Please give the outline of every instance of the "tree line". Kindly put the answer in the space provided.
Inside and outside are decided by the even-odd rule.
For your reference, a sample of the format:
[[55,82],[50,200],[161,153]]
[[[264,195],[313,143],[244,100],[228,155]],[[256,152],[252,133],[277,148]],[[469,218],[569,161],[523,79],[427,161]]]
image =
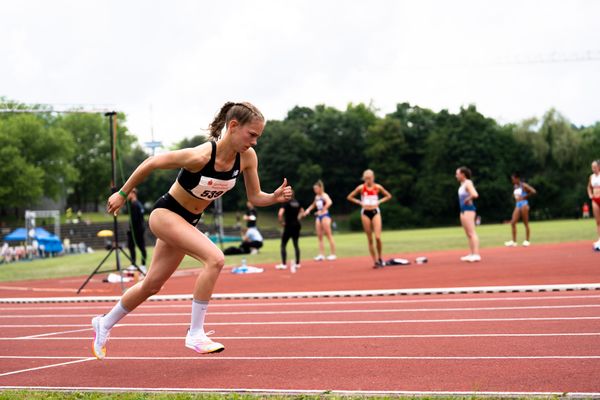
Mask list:
[[[344,111],[323,105],[312,107],[293,107],[283,120],[269,120],[257,146],[261,182],[265,191],[275,190],[285,176],[295,190],[296,196],[305,207],[313,200],[312,185],[320,178],[333,201],[332,214],[353,214],[352,226],[359,228],[357,207],[345,199],[347,194],[358,185],[364,169],[374,169],[377,180],[393,194],[393,200],[381,206],[387,228],[454,224],[458,214],[456,168],[465,164],[473,171],[473,180],[480,194],[478,210],[485,222],[509,219],[513,204],[510,174],[516,171],[539,192],[531,199],[533,219],[575,217],[587,198],[585,189],[592,159],[600,158],[600,122],[590,126],[575,126],[555,110],[549,110],[539,119],[533,118],[517,123],[501,124],[482,114],[472,105],[453,113],[443,109],[438,112],[401,102],[393,112],[381,117],[373,107],[363,104],[349,104]],[[43,197],[66,198],[68,206],[78,209],[101,209],[109,193],[111,173],[108,121],[102,114],[59,114],[47,112],[38,114],[0,113],[0,173],[4,180],[0,188],[0,211],[3,215],[32,206]],[[148,155],[127,128],[125,114],[118,114],[118,185]],[[138,189],[142,201],[152,202],[169,189],[178,171],[156,171]],[[244,182],[239,182],[235,189],[223,198],[225,211],[239,210],[245,206]],[[206,138],[200,134],[175,144],[172,149],[197,146]],[[11,107],[19,109],[20,104],[13,102]]]

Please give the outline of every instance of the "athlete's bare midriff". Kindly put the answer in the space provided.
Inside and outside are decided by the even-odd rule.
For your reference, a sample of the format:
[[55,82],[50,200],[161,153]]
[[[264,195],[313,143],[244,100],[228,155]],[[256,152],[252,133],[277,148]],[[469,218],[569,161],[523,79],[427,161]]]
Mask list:
[[199,214],[203,212],[212,202],[212,201],[205,200],[196,198],[190,194],[176,181],[175,181],[169,190],[169,194],[182,206],[187,210],[195,214]]

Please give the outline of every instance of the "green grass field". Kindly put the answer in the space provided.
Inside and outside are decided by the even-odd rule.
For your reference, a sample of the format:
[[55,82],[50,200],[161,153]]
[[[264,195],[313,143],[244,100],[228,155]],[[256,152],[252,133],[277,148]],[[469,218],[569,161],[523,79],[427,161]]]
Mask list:
[[[106,251],[98,251],[92,254],[72,255],[40,260],[20,262],[0,265],[0,281],[9,281],[65,277],[86,275],[94,269],[106,254]],[[383,236],[384,250],[385,254],[400,254],[406,252],[429,252],[437,250],[466,249],[468,244],[461,226],[443,228],[384,231]],[[587,220],[562,220],[554,221],[535,222],[531,224],[533,245],[540,243],[555,243],[595,239],[593,221]],[[340,233],[335,235],[338,257],[367,256],[368,252],[365,235],[361,233]],[[279,263],[279,239],[266,240],[263,248],[259,254],[243,256],[227,256],[226,261],[227,265],[238,265],[244,256],[249,264]],[[482,248],[502,246],[504,241],[510,238],[510,225],[495,224],[478,227]],[[300,241],[303,259],[312,258],[317,252],[317,241],[315,236],[304,236]],[[201,265],[193,259],[186,256],[180,268],[194,268]],[[105,263],[106,269],[114,268],[114,256],[110,255],[109,262]],[[288,243],[288,257],[293,254],[293,245]],[[519,238],[523,239],[523,227],[519,226]],[[149,256],[153,249],[149,248]]]

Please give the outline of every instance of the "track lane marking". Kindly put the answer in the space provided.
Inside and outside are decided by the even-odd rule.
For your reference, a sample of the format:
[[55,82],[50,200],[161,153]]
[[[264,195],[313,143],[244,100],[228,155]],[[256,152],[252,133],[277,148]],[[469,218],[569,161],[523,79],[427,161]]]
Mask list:
[[[600,304],[586,304],[582,305],[566,305],[544,306],[525,306],[503,307],[477,307],[455,308],[431,308],[409,309],[360,309],[338,310],[305,310],[283,311],[251,311],[229,312],[211,312],[210,315],[221,315],[225,316],[244,315],[278,315],[325,314],[380,313],[441,312],[496,311],[540,310],[569,309],[581,309],[600,308]],[[18,318],[22,319],[33,318],[87,318],[96,316],[98,314],[24,314],[22,315],[17,314],[13,315],[1,315],[0,319],[5,319]],[[130,317],[149,317],[190,316],[189,312],[184,313],[133,313],[127,315]]]
[[[0,373],[0,377],[2,377],[16,374],[28,372],[56,367],[67,365],[84,362],[92,360],[95,360],[95,358],[91,357],[84,358],[82,359],[78,357],[70,357],[71,359],[76,358],[78,359],[72,361],[54,364],[31,368],[13,371],[5,373]],[[6,359],[8,357],[2,356],[0,358]],[[27,357],[27,359],[31,359],[34,357]],[[20,358],[25,358],[24,356]]]
[[[463,318],[459,319],[401,320],[336,320],[314,321],[274,321],[230,322],[207,322],[205,326],[234,326],[257,325],[326,325],[330,324],[334,325],[343,324],[390,324],[417,323],[478,322],[516,322],[539,321],[587,321],[600,320],[600,316],[583,316],[579,317],[534,317],[512,318]],[[2,324],[0,328],[35,328],[58,327],[89,327],[89,324],[51,324],[47,325],[39,324]],[[175,322],[171,323],[126,323],[114,325],[116,327],[139,327],[162,326],[189,326],[189,322]]]
[[[92,326],[91,328],[87,328],[72,330],[63,331],[47,333],[35,335],[24,336],[17,338],[20,339],[33,339],[63,334],[80,332],[93,330]],[[0,340],[4,340],[4,338],[0,338]]]
[[[540,356],[210,356],[204,355],[202,356],[120,356],[107,357],[103,359],[104,362],[108,360],[127,361],[143,361],[147,360],[176,361],[183,361],[190,360],[194,361],[211,360],[269,361],[278,360],[467,360],[546,360],[551,359],[564,360],[600,360],[600,355],[562,355]],[[6,375],[63,365],[71,364],[77,362],[96,360],[94,357],[71,357],[71,359],[77,358],[77,360],[66,363],[55,364],[23,370],[0,374],[0,377]],[[30,356],[26,357],[18,356],[0,356],[0,359],[18,359],[22,358],[33,359],[58,359],[58,357],[44,356]]]
[[[323,335],[301,336],[211,336],[212,339],[227,340],[311,340],[334,339],[399,339],[422,338],[478,338],[525,337],[591,337],[600,336],[600,332],[573,332],[571,333],[500,333],[478,334],[411,334],[389,335]],[[0,341],[48,340],[91,340],[91,337],[50,337],[38,335],[38,336],[15,337],[9,338],[0,338]],[[112,336],[110,341],[119,340],[184,340],[186,336],[129,336],[125,337]],[[71,332],[77,332],[82,330],[76,330]]]
[[[436,299],[414,299],[392,300],[353,300],[341,301],[337,300],[327,301],[307,301],[285,302],[278,302],[270,303],[269,300],[259,303],[240,303],[224,304],[212,302],[210,308],[246,307],[283,306],[322,305],[368,304],[402,304],[423,303],[474,302],[518,301],[568,300],[571,299],[589,299],[600,298],[600,295],[570,295],[566,294],[559,296],[535,296],[513,297],[475,298],[458,299],[454,298]],[[62,310],[76,310],[99,309],[106,309],[106,303],[98,303],[97,305],[91,306],[65,306],[29,307],[16,304],[12,307],[0,307],[0,310],[8,311],[15,310],[39,310],[43,309]],[[145,304],[138,308],[191,308],[191,304]]]

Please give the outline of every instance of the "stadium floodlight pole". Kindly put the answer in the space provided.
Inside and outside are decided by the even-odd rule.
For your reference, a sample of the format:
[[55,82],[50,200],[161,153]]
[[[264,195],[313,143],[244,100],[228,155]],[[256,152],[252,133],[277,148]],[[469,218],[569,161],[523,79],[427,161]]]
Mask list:
[[[122,253],[131,263],[135,267],[137,271],[143,275],[146,275],[137,264],[133,262],[130,256],[123,249],[119,242],[117,214],[116,212],[113,216],[113,233],[111,247],[108,253],[98,265],[90,274],[76,292],[78,295],[95,274],[109,272],[118,272],[120,276],[121,290],[125,292],[123,276],[123,271],[121,268],[120,258],[119,254]],[[117,193],[118,189],[116,185],[117,181],[116,164],[116,154],[117,148],[116,144],[117,126],[117,113],[114,111],[110,111],[103,114],[109,119],[110,150],[111,154],[111,194]],[[115,269],[100,271],[100,269],[113,252],[115,252],[116,264]]]

